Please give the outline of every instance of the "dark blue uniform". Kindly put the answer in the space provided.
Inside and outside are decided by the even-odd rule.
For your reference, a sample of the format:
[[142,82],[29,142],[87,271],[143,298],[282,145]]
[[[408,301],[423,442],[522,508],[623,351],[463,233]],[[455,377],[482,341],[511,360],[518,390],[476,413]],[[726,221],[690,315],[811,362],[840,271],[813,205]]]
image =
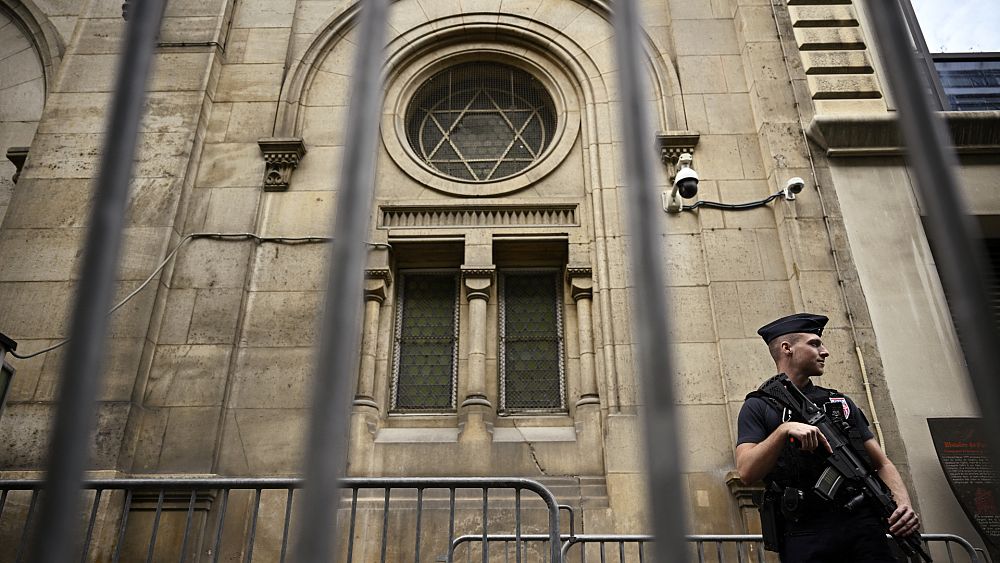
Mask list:
[[[822,447],[814,452],[801,451],[786,445],[777,466],[764,479],[768,485],[774,483],[780,488],[793,487],[804,491],[803,504],[794,519],[786,518],[784,522],[784,534],[780,556],[784,563],[834,563],[855,562],[888,563],[897,561],[885,536],[887,525],[874,508],[865,504],[850,513],[839,504],[823,500],[811,491],[824,466]],[[739,414],[737,444],[763,442],[782,422],[793,420],[790,412],[764,398],[752,396],[747,398]],[[845,418],[855,432],[857,441],[864,442],[873,437],[866,417],[850,399],[836,392],[809,383],[802,390],[807,397],[823,409],[825,403],[833,402],[844,409]]]

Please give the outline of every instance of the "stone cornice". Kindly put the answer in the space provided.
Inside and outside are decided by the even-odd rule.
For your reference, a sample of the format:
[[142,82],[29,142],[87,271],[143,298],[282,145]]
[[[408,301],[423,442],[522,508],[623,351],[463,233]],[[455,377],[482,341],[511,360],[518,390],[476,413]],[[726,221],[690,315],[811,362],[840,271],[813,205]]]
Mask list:
[[684,153],[693,154],[700,137],[699,133],[688,131],[671,131],[673,132],[660,133],[656,135],[656,148],[659,153],[662,162],[666,165],[675,165],[680,155]]
[[15,147],[10,147],[6,153],[6,157],[15,167],[15,172],[12,177],[12,182],[16,184],[29,153],[29,147],[17,146]]
[[297,166],[302,157],[307,153],[303,140],[299,138],[291,138],[278,137],[258,139],[258,144],[266,162],[263,184],[264,191],[284,191],[288,189],[292,172]]
[[[896,113],[880,113],[867,115],[816,115],[808,126],[807,133],[811,140],[825,150],[830,157],[902,155],[904,151]],[[947,111],[941,113],[945,119],[956,151],[963,154],[983,153],[988,154],[1000,154],[1000,111]]]

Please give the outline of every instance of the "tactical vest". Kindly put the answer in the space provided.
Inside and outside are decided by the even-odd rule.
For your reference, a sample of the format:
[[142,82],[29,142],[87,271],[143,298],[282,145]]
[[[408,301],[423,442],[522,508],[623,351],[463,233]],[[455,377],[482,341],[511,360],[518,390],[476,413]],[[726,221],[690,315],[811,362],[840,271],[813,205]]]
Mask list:
[[[811,490],[826,467],[826,450],[818,449],[812,452],[805,452],[787,445],[783,449],[774,468],[763,479],[769,486],[773,484],[781,489],[792,487],[805,491]],[[757,397],[762,399],[779,412],[781,422],[789,421],[806,422],[777,400],[759,391],[755,391],[748,394],[746,398]],[[848,438],[852,448],[870,468],[873,464],[864,447],[861,430],[851,423],[850,418],[844,417],[850,427]],[[809,397],[818,407],[826,412],[831,399],[847,399],[844,395],[833,389],[813,386],[824,393],[822,397]]]

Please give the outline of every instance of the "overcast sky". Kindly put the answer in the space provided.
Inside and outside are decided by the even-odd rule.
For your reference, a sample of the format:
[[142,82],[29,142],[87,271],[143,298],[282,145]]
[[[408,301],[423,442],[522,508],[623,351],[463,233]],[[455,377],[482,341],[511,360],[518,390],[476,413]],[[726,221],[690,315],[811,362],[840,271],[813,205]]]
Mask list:
[[1000,0],[910,0],[916,13],[930,52],[1000,52]]

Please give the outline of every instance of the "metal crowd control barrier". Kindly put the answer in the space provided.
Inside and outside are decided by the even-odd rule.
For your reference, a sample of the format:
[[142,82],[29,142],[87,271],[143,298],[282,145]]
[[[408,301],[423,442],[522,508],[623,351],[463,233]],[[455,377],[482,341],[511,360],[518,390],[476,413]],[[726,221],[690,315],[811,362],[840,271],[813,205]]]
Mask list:
[[[66,561],[147,561],[211,562],[302,561],[290,553],[289,535],[301,526],[293,509],[303,495],[301,479],[274,478],[160,479],[162,478],[93,480],[84,483],[88,501],[84,510],[71,516],[71,530],[81,531],[82,542],[66,546]],[[342,492],[332,507],[337,519],[325,533],[331,539],[336,527],[338,552],[330,561],[358,562],[451,561],[451,545],[455,536],[473,534],[482,540],[499,531],[515,537],[540,537],[545,541],[539,544],[547,561],[559,561],[559,509],[551,492],[536,481],[517,478],[354,478],[340,480]],[[39,480],[0,480],[0,561],[19,563],[35,559],[29,545],[37,533],[36,506],[43,491]],[[491,556],[489,542],[484,540],[475,558],[484,562],[498,559],[496,551]]]
[[[588,534],[574,535],[561,535],[560,563],[585,563],[589,560],[604,563],[642,563],[650,560],[647,544],[654,542],[653,535]],[[762,537],[758,535],[717,534],[713,535],[689,535],[685,537],[689,554],[699,563],[763,563],[777,560],[776,554],[765,554]],[[494,544],[494,550],[503,553],[503,562],[514,561],[528,563],[550,563],[545,550],[534,547],[551,541],[547,535],[528,534],[518,537],[502,534],[490,534],[485,540]],[[921,538],[929,549],[934,544],[940,544],[947,559],[935,559],[940,562],[955,563],[991,563],[986,552],[973,546],[962,537],[950,534],[922,534]],[[466,546],[484,541],[481,535],[464,535],[453,539],[452,550],[456,555],[454,561],[471,563],[473,550]],[[956,556],[956,546],[962,555]]]

